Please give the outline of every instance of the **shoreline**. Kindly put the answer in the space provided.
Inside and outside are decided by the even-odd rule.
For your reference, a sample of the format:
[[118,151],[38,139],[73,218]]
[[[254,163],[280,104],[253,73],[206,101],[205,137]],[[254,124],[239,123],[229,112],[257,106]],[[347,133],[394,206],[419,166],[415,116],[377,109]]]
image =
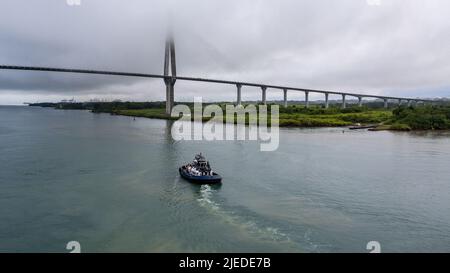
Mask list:
[[[450,106],[444,105],[440,106],[400,107],[387,109],[373,106],[372,107],[366,106],[362,107],[352,106],[343,109],[337,106],[331,107],[326,109],[317,105],[312,105],[307,108],[302,105],[291,105],[286,108],[282,107],[279,108],[279,115],[278,126],[286,128],[342,128],[357,127],[351,129],[358,130],[381,131],[387,130],[390,131],[438,131],[450,129]],[[165,112],[164,104],[161,102],[93,102],[89,103],[45,103],[31,104],[28,106],[51,108],[58,110],[88,110],[94,113],[107,113],[114,115],[170,120],[177,120],[181,117],[174,117],[168,116]],[[237,124],[237,119],[235,116],[233,121],[226,121],[226,115],[223,115],[224,119],[223,123],[233,124]],[[226,103],[217,103],[224,111]],[[203,117],[201,121],[206,122],[213,117]],[[268,115],[267,125],[271,127],[270,120],[270,115]],[[268,111],[270,114],[270,107],[274,104],[268,104]],[[244,124],[249,125],[247,116]]]
[[[154,114],[156,115],[148,114],[142,114],[130,112],[126,112],[129,110],[120,110],[113,112],[98,112],[90,111],[93,113],[108,113],[112,115],[126,116],[131,117],[147,118],[152,119],[172,120],[175,121],[181,117],[172,117],[165,114]],[[342,128],[346,128],[359,125],[358,124],[349,122],[345,124],[341,124],[319,125],[314,126],[312,125],[294,125],[285,122],[281,122],[282,118],[277,126],[284,128]],[[232,123],[237,124],[236,120],[228,122],[224,116],[223,124],[230,124]],[[202,120],[203,123],[210,121],[211,117],[203,117]],[[271,127],[270,120],[269,118],[267,126]],[[250,125],[246,119],[245,126]],[[194,122],[193,117],[190,121]],[[259,126],[259,122],[255,125]]]

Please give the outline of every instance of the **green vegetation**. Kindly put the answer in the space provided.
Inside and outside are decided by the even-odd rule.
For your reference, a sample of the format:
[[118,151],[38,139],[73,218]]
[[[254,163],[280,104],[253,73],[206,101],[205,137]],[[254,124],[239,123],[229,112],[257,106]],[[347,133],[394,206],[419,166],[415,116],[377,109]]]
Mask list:
[[343,126],[347,126],[358,123],[365,124],[377,124],[386,121],[392,116],[392,112],[384,109],[371,109],[364,107],[351,107],[344,109],[337,107],[332,107],[327,109],[319,107],[312,107],[306,108],[302,106],[294,106],[296,105],[285,108],[280,107],[280,126],[307,127],[320,127]]
[[[279,125],[283,127],[331,127],[348,126],[356,124],[367,125],[379,125],[375,130],[397,130],[401,131],[418,130],[435,130],[450,129],[450,105],[407,107],[401,107],[389,110],[381,107],[359,107],[355,106],[342,109],[337,105],[327,109],[318,105],[311,105],[308,109],[301,105],[291,105],[286,108],[279,106],[280,114]],[[77,109],[90,110],[95,113],[109,113],[115,115],[120,115],[149,118],[170,119],[178,119],[170,117],[165,114],[165,102],[89,102],[87,103],[49,103],[35,104],[31,106],[53,107],[59,109]],[[220,103],[219,105],[222,109],[225,117],[226,103]],[[185,103],[193,110],[193,103]],[[268,113],[270,113],[270,109],[273,104],[268,106]],[[211,118],[203,118],[204,122]],[[248,124],[248,115],[245,122]],[[268,123],[270,126],[270,116]]]
[[85,103],[85,109],[91,110],[95,113],[114,113],[118,114],[121,110],[133,110],[156,109],[160,109],[164,113],[165,102],[121,102],[95,102]]
[[[383,109],[373,109],[354,107],[343,109],[336,107],[326,109],[316,106],[312,106],[308,108],[302,106],[294,105],[286,108],[280,107],[280,114],[279,125],[283,127],[329,127],[348,126],[356,123],[367,124],[377,124],[388,120],[393,115],[391,111]],[[108,112],[114,114],[139,117],[154,118],[169,119],[165,113],[165,109],[160,106],[155,106],[151,108],[137,109],[125,109],[124,104],[119,107],[112,109],[101,108],[102,111],[96,110],[96,112]],[[225,104],[220,104],[221,107],[225,114]],[[272,105],[268,105],[268,112],[270,113],[270,109]],[[246,124],[248,124],[248,115],[246,118]],[[203,118],[204,122],[210,118]],[[188,105],[192,110],[193,105]],[[268,124],[270,124],[270,114]],[[169,118],[172,119],[178,119],[176,118]]]
[[439,130],[450,129],[450,106],[444,106],[433,106],[411,107],[403,107],[397,108],[393,110],[393,117],[387,122],[390,126],[389,129],[394,130]]
[[138,117],[152,118],[163,119],[178,119],[169,117],[165,114],[165,108],[150,108],[148,109],[144,109],[116,110],[112,112],[112,113],[120,115]]

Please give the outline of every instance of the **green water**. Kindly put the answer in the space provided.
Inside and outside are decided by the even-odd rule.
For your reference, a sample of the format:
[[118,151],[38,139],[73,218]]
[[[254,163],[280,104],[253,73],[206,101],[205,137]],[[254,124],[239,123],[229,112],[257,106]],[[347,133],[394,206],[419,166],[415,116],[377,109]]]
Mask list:
[[[349,252],[366,252],[367,241],[379,241],[383,252],[450,252],[450,133],[403,133],[358,131],[342,133],[342,129],[280,129],[280,148],[274,152],[260,152],[258,143],[241,141],[208,142],[204,141],[175,142],[170,137],[170,121],[94,114],[86,111],[66,111],[27,107],[0,107],[0,252],[67,252],[66,245],[68,241],[79,241],[83,252]],[[222,186],[218,187],[192,185],[181,179],[177,171],[178,166],[189,161],[200,151],[206,154],[212,165],[224,178]]]

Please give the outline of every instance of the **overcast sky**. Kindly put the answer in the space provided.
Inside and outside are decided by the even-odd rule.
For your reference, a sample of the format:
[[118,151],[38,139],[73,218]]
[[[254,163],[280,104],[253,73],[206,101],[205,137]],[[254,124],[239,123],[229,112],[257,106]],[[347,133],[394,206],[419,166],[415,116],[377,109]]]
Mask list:
[[[175,33],[178,75],[225,79],[302,87],[307,88],[413,97],[450,97],[450,0],[199,0],[162,1],[142,0],[81,0],[81,6],[69,6],[66,0],[0,0],[0,64],[62,67],[162,74],[165,33],[170,23]],[[23,102],[56,101],[73,97],[78,100],[100,99],[147,100],[164,100],[165,92],[163,80],[38,72],[0,71],[0,104],[19,104]],[[193,96],[203,96],[204,100],[234,100],[236,96],[234,86],[178,81],[175,88],[176,101],[192,100]],[[244,87],[243,99],[260,99],[259,89]],[[268,89],[268,99],[282,99],[282,92]],[[303,94],[289,94],[289,99],[303,99]],[[322,95],[311,95],[313,99],[322,99]]]

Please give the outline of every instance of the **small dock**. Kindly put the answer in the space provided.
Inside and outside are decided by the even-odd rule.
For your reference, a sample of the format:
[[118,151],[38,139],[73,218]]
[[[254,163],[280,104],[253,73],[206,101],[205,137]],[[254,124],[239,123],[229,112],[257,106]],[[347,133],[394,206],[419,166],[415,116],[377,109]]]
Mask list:
[[358,126],[352,126],[348,128],[351,130],[358,130],[369,129],[373,129],[377,127],[379,125],[360,125]]

